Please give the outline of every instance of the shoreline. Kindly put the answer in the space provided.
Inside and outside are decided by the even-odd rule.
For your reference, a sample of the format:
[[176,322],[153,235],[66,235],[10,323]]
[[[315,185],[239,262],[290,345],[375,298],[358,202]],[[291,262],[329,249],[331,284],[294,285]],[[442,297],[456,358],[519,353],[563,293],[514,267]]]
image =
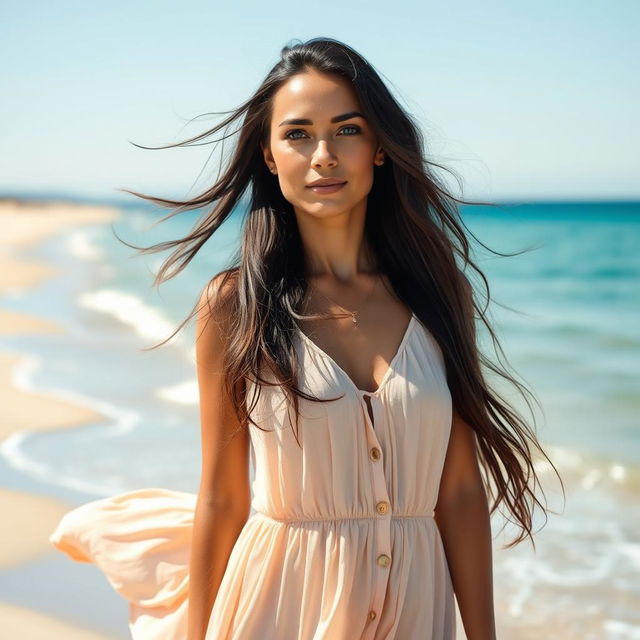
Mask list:
[[[0,221],[5,222],[0,243],[0,321],[0,406],[5,408],[0,426],[0,498],[5,498],[4,555],[0,555],[0,614],[11,622],[14,637],[126,639],[127,602],[111,589],[97,568],[72,562],[43,543],[62,513],[89,500],[119,491],[117,475],[111,492],[110,476],[103,473],[92,482],[94,460],[121,459],[124,449],[109,450],[109,434],[123,435],[125,423],[139,419],[142,427],[194,423],[192,402],[177,406],[190,394],[182,390],[192,365],[184,366],[185,345],[128,361],[127,380],[145,380],[131,403],[125,393],[101,394],[102,377],[94,386],[96,364],[102,366],[104,382],[118,376],[122,359],[115,346],[125,345],[126,355],[149,339],[161,339],[172,323],[152,305],[140,309],[140,282],[131,287],[110,285],[121,255],[109,242],[108,227],[83,228],[91,224],[103,225],[125,213],[115,208],[68,203],[12,202],[0,200]],[[562,638],[623,629],[637,631],[635,620],[615,612],[618,601],[638,602],[631,586],[637,560],[638,540],[631,525],[637,502],[640,468],[627,460],[634,447],[615,449],[599,438],[596,450],[592,440],[567,436],[567,429],[578,423],[560,411],[545,429],[565,427],[565,437],[546,450],[564,475],[567,502],[547,464],[539,461],[544,480],[549,479],[551,505],[559,510],[539,536],[535,555],[526,544],[506,552],[494,545],[495,609],[500,632],[506,638],[535,638],[551,627]],[[150,471],[176,485],[184,482],[184,467],[163,467],[161,456]],[[147,476],[126,475],[131,486],[147,486]],[[600,601],[600,610],[580,614],[586,602]],[[126,450],[144,442],[133,428]],[[56,631],[56,620],[83,632]],[[521,358],[527,356],[529,343],[519,342]],[[565,331],[560,331],[555,346],[570,339]],[[615,574],[617,587],[600,584]],[[570,588],[581,579],[585,583],[578,594]],[[457,610],[458,639],[465,637]],[[167,406],[173,416],[173,423],[163,421]],[[556,363],[543,353],[537,362]],[[172,372],[170,381],[156,372]],[[31,631],[31,624],[41,624],[40,632]],[[603,391],[612,392],[612,387],[603,383]],[[170,449],[158,447],[159,455]]]
[[[106,224],[116,220],[123,214],[115,207],[57,201],[34,201],[0,197],[0,297],[37,295],[33,290],[55,277],[65,275],[57,266],[29,256],[29,252],[47,240],[75,227],[94,224]],[[5,407],[1,412],[0,443],[24,431],[55,431],[80,427],[106,418],[92,409],[54,396],[21,388],[15,372],[28,360],[28,355],[5,345],[13,336],[50,335],[52,339],[66,331],[64,326],[40,316],[0,307],[0,338],[5,342],[0,348],[0,406]],[[25,477],[22,483],[20,470],[6,470],[12,480],[0,475],[0,497],[3,501],[5,518],[0,526],[3,544],[0,553],[0,567],[5,583],[7,574],[16,585],[26,580],[25,576],[41,565],[57,561],[58,552],[51,546],[48,537],[62,515],[75,506],[53,487],[45,494],[33,490],[33,480]],[[104,631],[103,616],[92,616],[89,609],[81,622],[58,614],[51,601],[55,601],[55,594],[39,603],[37,594],[43,589],[17,589],[21,594],[15,594],[3,584],[0,595],[0,615],[3,620],[3,628],[11,637],[60,639],[113,640],[123,636]],[[54,574],[47,568],[40,570],[51,591],[55,592],[55,582],[73,575],[73,582],[87,579],[93,589],[103,579],[94,573],[82,575],[88,569],[61,558],[62,572]],[[114,604],[106,604],[105,609],[112,609]],[[113,593],[115,603],[120,597]],[[126,601],[120,604],[126,610]],[[126,625],[126,612],[122,619]]]

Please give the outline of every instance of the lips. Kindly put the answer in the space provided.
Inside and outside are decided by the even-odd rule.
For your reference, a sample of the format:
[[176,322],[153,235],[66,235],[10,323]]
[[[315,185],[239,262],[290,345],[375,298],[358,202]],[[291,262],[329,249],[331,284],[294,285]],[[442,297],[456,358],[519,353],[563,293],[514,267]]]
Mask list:
[[317,180],[307,185],[308,188],[319,187],[325,187],[338,185],[345,184],[347,181],[336,179],[327,178],[323,179]]
[[313,184],[307,188],[311,190],[316,194],[323,194],[327,195],[335,193],[342,189],[346,184],[346,182],[341,182],[331,181],[330,183],[318,184]]

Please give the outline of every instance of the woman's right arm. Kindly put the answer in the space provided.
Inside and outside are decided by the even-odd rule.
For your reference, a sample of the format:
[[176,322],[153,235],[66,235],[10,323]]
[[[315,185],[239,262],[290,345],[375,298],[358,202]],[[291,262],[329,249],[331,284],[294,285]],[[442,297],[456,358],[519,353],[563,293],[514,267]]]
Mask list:
[[229,299],[229,289],[219,288],[220,274],[204,290],[200,300],[196,324],[196,353],[200,406],[202,461],[201,477],[194,518],[189,573],[188,640],[204,640],[213,606],[233,547],[250,511],[249,456],[249,434],[244,428],[230,437],[239,425],[229,398],[224,389],[223,352],[226,339],[232,329]]

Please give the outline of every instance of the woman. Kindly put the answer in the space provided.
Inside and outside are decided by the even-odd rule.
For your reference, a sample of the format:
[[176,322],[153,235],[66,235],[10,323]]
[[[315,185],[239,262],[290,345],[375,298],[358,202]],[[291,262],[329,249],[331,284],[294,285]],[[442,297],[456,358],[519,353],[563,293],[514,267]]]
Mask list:
[[[244,116],[237,146],[225,172],[212,188],[193,201],[179,202],[131,193],[166,206],[188,209],[214,205],[189,236],[141,251],[178,247],[162,266],[155,282],[163,282],[169,267],[180,260],[179,273],[230,214],[249,186],[251,196],[236,264],[210,281],[194,309],[202,443],[202,475],[197,496],[161,489],[145,489],[90,503],[66,515],[51,542],[77,560],[95,562],[131,604],[130,627],[135,638],[219,639],[455,639],[455,598],[469,640],[495,639],[490,516],[503,501],[523,531],[509,546],[531,535],[534,466],[527,439],[545,455],[525,421],[485,383],[482,364],[526,392],[525,388],[476,349],[475,313],[496,340],[464,271],[468,267],[483,275],[469,256],[469,245],[455,203],[424,156],[421,134],[373,69],[355,50],[335,40],[319,38],[282,49],[281,57],[254,95],[216,128],[186,143],[202,139]],[[255,481],[249,486],[249,458],[255,467]]]

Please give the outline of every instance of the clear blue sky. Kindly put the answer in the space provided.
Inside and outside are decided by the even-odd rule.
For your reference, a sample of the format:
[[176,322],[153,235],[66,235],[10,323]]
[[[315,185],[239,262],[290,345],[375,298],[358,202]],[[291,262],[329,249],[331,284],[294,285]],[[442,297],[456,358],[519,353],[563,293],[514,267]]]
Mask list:
[[326,36],[346,41],[369,59],[407,108],[422,122],[433,158],[462,174],[466,197],[501,198],[640,198],[639,126],[640,88],[638,81],[640,6],[639,0],[577,0],[525,2],[465,1],[244,2],[146,1],[97,3],[4,1],[0,10],[0,77],[2,84],[0,147],[0,191],[55,190],[94,196],[114,196],[118,187],[176,196],[192,195],[216,175],[215,154],[203,175],[198,175],[212,148],[206,147],[156,151],[139,150],[127,141],[154,147],[190,137],[214,122],[203,118],[185,127],[187,120],[205,112],[229,110],[247,98],[278,58],[280,48],[290,40]]

